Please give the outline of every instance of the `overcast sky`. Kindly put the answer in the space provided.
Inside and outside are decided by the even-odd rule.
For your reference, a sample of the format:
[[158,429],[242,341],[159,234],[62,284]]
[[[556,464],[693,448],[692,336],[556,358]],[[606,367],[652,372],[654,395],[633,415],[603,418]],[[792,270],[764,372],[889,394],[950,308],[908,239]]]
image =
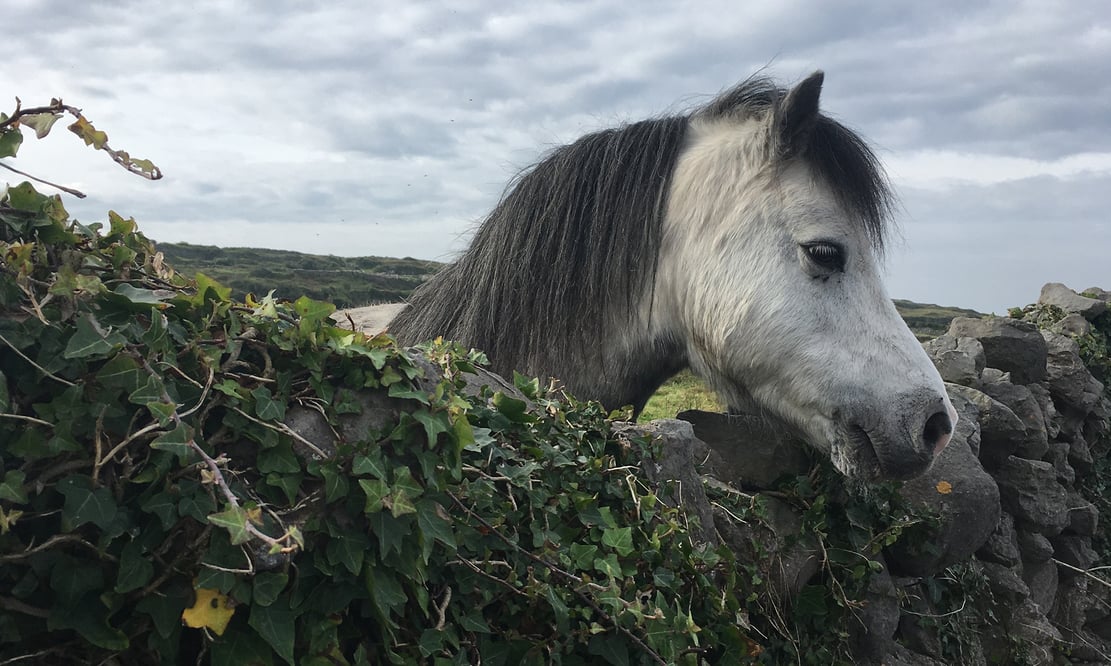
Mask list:
[[1000,312],[1034,301],[1043,282],[1061,281],[1076,289],[1111,286],[1111,8],[1105,0],[972,2],[594,1],[560,3],[467,1],[72,2],[68,0],[5,0],[0,110],[10,111],[17,95],[30,107],[60,96],[108,133],[113,147],[153,160],[166,174],[153,184],[127,174],[62,131],[26,144],[12,165],[88,192],[87,200],[67,199],[68,210],[83,222],[102,221],[108,208],[133,217],[154,240],[274,248],[347,256],[376,255],[451,260],[512,177],[544,152],[593,130],[689,108],[761,69],[788,84],[819,68],[826,72],[823,109],[869,138],[883,159],[901,197],[901,240],[887,258],[887,281],[892,297]]

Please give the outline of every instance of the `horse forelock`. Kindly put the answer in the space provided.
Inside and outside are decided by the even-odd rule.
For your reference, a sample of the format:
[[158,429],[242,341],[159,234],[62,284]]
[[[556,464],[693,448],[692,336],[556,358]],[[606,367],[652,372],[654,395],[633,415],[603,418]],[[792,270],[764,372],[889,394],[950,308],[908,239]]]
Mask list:
[[742,122],[756,119],[766,124],[765,153],[782,166],[800,158],[810,165],[815,175],[827,185],[845,210],[862,225],[877,252],[881,252],[896,203],[895,196],[881,163],[866,141],[857,133],[826,115],[819,114],[800,155],[786,155],[775,130],[780,126],[783,104],[788,92],[766,77],[753,77],[724,92],[693,114],[693,118]]

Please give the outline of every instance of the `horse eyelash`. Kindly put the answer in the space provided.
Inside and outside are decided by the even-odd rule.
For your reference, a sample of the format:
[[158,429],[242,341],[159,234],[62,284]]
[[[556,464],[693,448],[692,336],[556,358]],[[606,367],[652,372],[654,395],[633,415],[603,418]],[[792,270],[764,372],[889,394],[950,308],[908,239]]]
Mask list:
[[803,247],[808,257],[818,265],[831,270],[843,270],[845,262],[844,257],[844,249],[839,245],[835,243],[825,241],[803,244]]

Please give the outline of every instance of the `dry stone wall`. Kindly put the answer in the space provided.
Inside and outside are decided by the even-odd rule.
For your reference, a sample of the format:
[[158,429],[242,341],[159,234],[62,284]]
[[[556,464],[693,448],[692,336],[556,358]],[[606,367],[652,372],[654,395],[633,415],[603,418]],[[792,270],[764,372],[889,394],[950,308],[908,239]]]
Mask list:
[[[1100,576],[1098,548],[1108,550],[1100,529],[1111,516],[1100,515],[1098,498],[1111,467],[1106,463],[1111,405],[1106,388],[1085,363],[1080,349],[1107,339],[1092,335],[1094,325],[1110,331],[1109,293],[1095,288],[1081,295],[1058,283],[1045,286],[1037,303],[1009,317],[955,318],[946,334],[924,344],[943,378],[960,417],[953,439],[927,474],[902,486],[901,493],[910,502],[926,505],[940,517],[927,549],[896,545],[883,552],[884,570],[876,576],[859,617],[863,625],[854,640],[861,663],[929,665],[947,663],[936,619],[942,615],[926,583],[957,563],[986,583],[983,598],[991,597],[991,613],[984,614],[992,624],[964,634],[960,663],[1111,664],[1111,596],[1107,576]],[[687,411],[679,416],[693,424],[695,459],[703,461],[701,472],[758,491],[782,472],[803,473],[805,456],[792,447],[802,446],[749,418]],[[789,534],[798,522],[781,515],[781,531],[774,539],[762,534],[763,550],[778,553],[779,590],[798,590],[815,571],[820,554],[791,544]],[[725,516],[718,516],[718,532],[741,553],[752,532],[729,536]]]

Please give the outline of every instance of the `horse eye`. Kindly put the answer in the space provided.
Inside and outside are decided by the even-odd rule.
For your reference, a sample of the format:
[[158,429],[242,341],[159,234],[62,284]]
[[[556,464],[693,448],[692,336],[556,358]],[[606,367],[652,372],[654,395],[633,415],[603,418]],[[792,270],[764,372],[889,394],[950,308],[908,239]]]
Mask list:
[[823,242],[802,245],[807,255],[814,263],[823,268],[828,270],[839,271],[844,269],[844,251],[840,246],[833,243]]

